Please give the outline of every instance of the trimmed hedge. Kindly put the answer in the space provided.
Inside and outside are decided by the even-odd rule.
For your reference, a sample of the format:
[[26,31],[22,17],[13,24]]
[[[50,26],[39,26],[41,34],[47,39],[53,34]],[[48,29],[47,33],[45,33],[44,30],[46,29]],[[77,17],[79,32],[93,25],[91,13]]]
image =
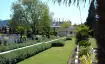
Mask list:
[[[54,43],[55,42],[60,44],[61,43],[60,40],[62,41],[64,41],[64,39],[61,40],[62,39],[49,43],[42,43],[42,44],[30,47],[20,50],[15,51],[5,54],[1,54],[0,57],[0,64],[16,64],[16,63],[28,58],[43,51],[52,47],[52,43],[53,45]],[[63,43],[65,42],[61,42]],[[64,45],[65,44],[63,44],[63,45]]]
[[14,49],[26,46],[38,43],[35,41],[28,41],[25,43],[10,43],[7,45],[0,45],[0,52],[2,52]]
[[27,48],[20,50],[12,52],[5,54],[0,55],[0,64],[16,64],[16,63],[21,61],[32,56],[41,52],[49,48],[51,48],[51,43],[47,43],[47,44],[44,43],[36,46],[35,46]]
[[[13,50],[14,49],[23,47],[35,44],[40,42],[44,42],[49,41],[53,39],[56,39],[54,38],[49,38],[51,39],[45,38],[42,40],[37,40],[39,41],[34,40],[30,40],[23,43],[10,43],[6,45],[0,45],[0,52],[8,51],[9,50]],[[58,38],[57,36],[56,38]]]
[[53,42],[52,43],[52,47],[64,46],[64,40],[58,40]]
[[67,37],[66,40],[72,40],[72,38],[71,37]]

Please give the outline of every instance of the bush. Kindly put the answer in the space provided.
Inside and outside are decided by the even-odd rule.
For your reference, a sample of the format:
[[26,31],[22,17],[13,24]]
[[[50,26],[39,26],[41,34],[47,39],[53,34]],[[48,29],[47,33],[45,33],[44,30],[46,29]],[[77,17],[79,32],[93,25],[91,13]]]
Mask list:
[[43,51],[52,47],[52,44],[57,43],[57,45],[60,44],[60,45],[64,45],[64,38],[62,42],[61,38],[60,40],[55,41],[51,43],[45,43],[35,46],[34,46],[27,48],[15,51],[5,54],[0,55],[0,64],[16,64],[16,63],[28,58]]
[[[7,45],[0,45],[0,52],[8,51],[8,50],[16,49],[16,48],[24,47],[25,46],[33,45],[33,44],[39,43],[39,42],[45,42],[50,40],[52,40],[52,39],[45,38],[41,40],[29,40],[29,41],[25,41],[24,43],[9,43]],[[53,39],[54,39],[54,38]]]
[[79,42],[79,46],[89,47],[91,44],[90,42],[86,40],[83,40]]
[[27,36],[22,36],[23,41],[27,41]]
[[66,40],[72,40],[72,38],[71,37],[67,37]]
[[82,40],[88,40],[89,36],[89,27],[88,27],[84,25],[82,25],[78,26],[78,28],[76,30],[77,34],[76,35],[76,43],[77,45],[79,41],[80,42]]
[[64,40],[58,40],[53,42],[52,43],[52,47],[64,46]]
[[91,55],[89,54],[86,55],[88,56],[84,55],[81,57],[80,56],[80,60],[81,64],[94,64],[92,62]]
[[79,50],[79,56],[86,55],[89,53],[90,49],[89,47],[80,47]]
[[16,64],[16,63],[21,61],[36,54],[41,52],[51,47],[51,43],[43,44],[45,43],[35,46],[27,48],[20,50],[12,52],[6,54],[0,55],[0,64]]

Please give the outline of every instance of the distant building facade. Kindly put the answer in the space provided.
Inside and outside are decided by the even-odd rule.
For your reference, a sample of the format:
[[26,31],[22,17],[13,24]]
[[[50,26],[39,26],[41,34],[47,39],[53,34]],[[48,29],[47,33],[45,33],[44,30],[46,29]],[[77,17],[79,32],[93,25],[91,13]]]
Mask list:
[[67,27],[69,28],[59,28],[58,31],[57,35],[60,36],[75,36],[76,32],[76,27],[72,26]]
[[[54,28],[54,30],[57,30],[57,36],[73,36],[76,34],[75,30],[76,32],[76,27],[72,26],[70,26],[67,28],[60,28],[60,26],[65,22],[63,21],[52,21],[51,28]],[[70,23],[72,22],[70,21],[69,21]]]

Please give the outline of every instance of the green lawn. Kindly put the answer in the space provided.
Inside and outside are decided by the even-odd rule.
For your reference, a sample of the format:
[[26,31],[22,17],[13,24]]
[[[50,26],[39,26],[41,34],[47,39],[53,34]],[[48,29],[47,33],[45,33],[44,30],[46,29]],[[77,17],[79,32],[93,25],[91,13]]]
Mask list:
[[91,42],[91,46],[94,48],[97,48],[96,40],[94,38],[90,38],[89,41]]
[[64,42],[66,43],[64,47],[53,47],[47,50],[32,57],[21,62],[17,63],[18,64],[67,64],[67,62],[69,58],[69,57],[71,54],[71,53],[75,46],[75,42],[74,44],[75,40],[73,37],[72,41],[68,41]]

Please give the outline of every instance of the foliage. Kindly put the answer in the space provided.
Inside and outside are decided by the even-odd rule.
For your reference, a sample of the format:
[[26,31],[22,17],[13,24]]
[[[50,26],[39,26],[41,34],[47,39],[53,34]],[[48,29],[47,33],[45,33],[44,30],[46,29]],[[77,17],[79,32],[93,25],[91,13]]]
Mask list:
[[85,31],[89,32],[87,31],[89,31],[89,27],[85,26],[87,25],[81,24],[83,25],[79,25],[76,30],[76,32]]
[[46,43],[48,44],[42,44],[35,46],[23,49],[24,50],[20,50],[12,52],[6,54],[0,55],[0,64],[14,64],[27,58],[32,56],[45,50],[51,47],[51,43]]
[[85,47],[83,46],[79,48],[79,56],[87,55],[89,52],[90,51],[90,47]]
[[79,25],[75,24],[72,26],[76,27]]
[[67,64],[69,58],[72,54],[72,52],[75,47],[75,39],[73,38],[74,39],[63,42],[65,43],[65,46],[61,47],[53,47],[50,49],[48,49],[48,50],[41,53],[37,55],[32,56],[32,57],[25,60],[21,62],[17,63],[18,64],[36,64],[34,63],[39,64]]
[[97,22],[95,16],[96,14],[94,4],[94,0],[92,0],[91,5],[90,3],[90,7],[88,11],[88,16],[86,20],[85,25],[89,26],[89,30],[94,30],[90,32],[89,33],[90,36],[94,36],[94,33],[93,32],[96,27]]
[[15,51],[5,54],[0,55],[0,64],[16,64],[16,63],[21,61],[32,56],[41,52],[47,49],[52,47],[52,43],[41,43],[43,44],[39,44],[39,45],[26,48],[19,50]]
[[67,37],[66,40],[72,40],[72,38],[71,37]]
[[20,33],[21,34],[22,33],[23,34],[25,30],[26,29],[22,26],[17,26],[16,31]]
[[79,46],[89,47],[91,44],[90,42],[86,40],[83,40],[79,42]]
[[76,43],[77,45],[79,41],[80,42],[82,40],[88,40],[89,36],[89,32],[88,34],[89,30],[89,27],[88,27],[84,25],[79,25],[76,30],[77,34],[76,35],[76,41],[77,39]]
[[[15,49],[27,46],[35,44],[40,42],[44,42],[57,38],[57,37],[53,38],[49,38],[51,39],[45,38],[41,39],[37,41],[38,40],[32,40],[26,41],[22,43],[9,43],[6,45],[0,45],[0,52],[2,52]],[[24,35],[23,38],[25,37]]]
[[65,21],[61,26],[61,28],[68,28],[70,25],[71,27],[71,25],[69,21]]
[[[38,0],[33,0],[32,2],[28,3],[28,2],[24,4],[25,3],[21,4],[20,3],[19,1],[18,1],[14,3],[13,3],[12,7],[13,15],[12,13],[12,18],[9,24],[10,24],[11,27],[15,30],[17,26],[27,27],[25,28],[27,28],[28,36],[32,35],[30,34],[32,33],[36,35],[36,34],[40,34],[48,36],[49,39],[50,35],[50,23],[52,19],[51,15],[50,15],[48,6],[40,1]],[[33,31],[28,30],[30,29]]]
[[64,46],[64,40],[58,40],[53,42],[52,43],[52,47]]
[[22,36],[22,39],[25,41],[27,41],[27,36],[23,35],[25,36]]
[[84,54],[81,58],[80,56],[80,60],[81,64],[92,64],[92,62],[91,55],[89,54],[85,55]]

